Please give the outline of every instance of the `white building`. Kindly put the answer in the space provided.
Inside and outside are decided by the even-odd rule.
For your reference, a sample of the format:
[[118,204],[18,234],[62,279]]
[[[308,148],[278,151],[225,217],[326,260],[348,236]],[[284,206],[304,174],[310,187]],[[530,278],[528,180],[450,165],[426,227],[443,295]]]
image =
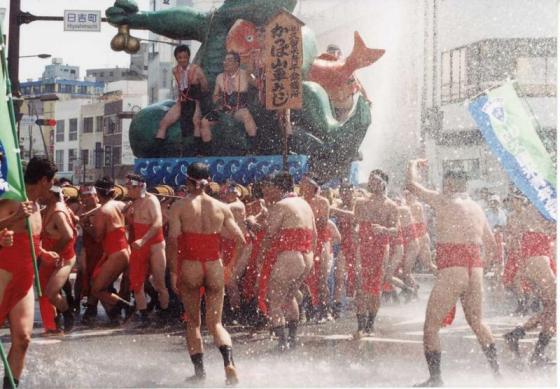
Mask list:
[[81,176],[80,181],[91,182],[98,178],[102,174],[103,160],[103,119],[105,102],[101,101],[95,101],[90,104],[82,105],[81,108],[80,122],[79,143],[80,154]]
[[53,80],[57,79],[72,80],[79,80],[79,66],[75,66],[63,64],[63,58],[52,58],[52,62],[50,65],[46,65],[42,77],[43,80]]
[[134,114],[147,105],[148,99],[146,95],[147,80],[138,81],[122,80],[107,84],[107,93],[103,96],[104,102],[103,136],[104,158],[104,166],[103,174],[115,177],[122,177],[131,170],[134,163],[134,156],[130,147],[129,136],[129,130],[131,121]]
[[57,124],[54,133],[54,159],[58,169],[57,176],[70,178],[74,181],[78,181],[81,171],[80,157],[79,126],[81,115],[81,105],[90,104],[95,100],[91,99],[69,99],[56,102],[56,116]]

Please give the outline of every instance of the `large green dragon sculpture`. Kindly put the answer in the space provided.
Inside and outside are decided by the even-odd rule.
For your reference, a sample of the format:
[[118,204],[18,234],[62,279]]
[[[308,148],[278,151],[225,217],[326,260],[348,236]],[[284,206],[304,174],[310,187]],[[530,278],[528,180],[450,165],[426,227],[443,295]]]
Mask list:
[[[226,52],[224,43],[228,32],[237,19],[242,19],[261,26],[282,8],[292,13],[298,0],[227,0],[217,9],[207,12],[202,12],[191,7],[178,7],[152,12],[139,12],[136,2],[129,0],[118,0],[105,12],[109,23],[119,28],[119,34],[124,26],[133,29],[144,29],[174,39],[201,41],[201,46],[193,61],[201,66],[206,74],[212,90],[217,75],[222,72],[222,63]],[[358,97],[348,118],[343,122],[337,121],[333,115],[328,96],[323,86],[308,79],[307,75],[318,54],[316,40],[311,30],[304,26],[302,30],[304,55],[303,60],[303,110],[292,112],[293,133],[289,141],[290,153],[310,155],[310,168],[321,182],[333,177],[347,176],[350,163],[358,157],[358,151],[371,121],[370,106],[363,96]],[[135,115],[130,128],[130,143],[136,158],[154,157],[154,136],[160,120],[174,102],[169,100],[147,106]],[[282,133],[274,113],[265,109],[255,98],[249,106],[258,127],[259,148],[262,154],[281,154],[283,149]],[[213,154],[221,156],[244,155],[246,148],[244,131],[241,125],[225,120],[216,127],[213,143]],[[158,146],[157,156],[164,157],[194,156],[193,137],[182,138],[178,123],[168,130],[167,138],[163,144]],[[130,42],[134,47],[138,42]]]

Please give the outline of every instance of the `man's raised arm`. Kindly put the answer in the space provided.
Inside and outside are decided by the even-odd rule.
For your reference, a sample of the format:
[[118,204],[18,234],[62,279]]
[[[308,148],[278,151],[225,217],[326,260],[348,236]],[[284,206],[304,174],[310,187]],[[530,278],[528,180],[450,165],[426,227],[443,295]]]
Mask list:
[[439,193],[436,191],[427,189],[422,185],[419,182],[417,170],[419,165],[427,166],[427,160],[423,159],[418,159],[414,160],[409,160],[406,175],[406,185],[407,189],[421,199],[421,200],[430,205],[433,206],[438,202],[439,197]]

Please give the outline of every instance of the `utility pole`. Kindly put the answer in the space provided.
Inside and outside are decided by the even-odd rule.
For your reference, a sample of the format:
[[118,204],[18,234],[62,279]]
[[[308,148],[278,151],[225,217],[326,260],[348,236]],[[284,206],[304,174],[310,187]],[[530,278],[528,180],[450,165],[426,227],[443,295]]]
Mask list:
[[[9,27],[8,54],[8,70],[12,88],[12,93],[14,97],[18,97],[21,95],[19,87],[19,53],[20,31],[20,26],[21,0],[10,0]],[[16,121],[18,119],[19,107],[16,108]]]

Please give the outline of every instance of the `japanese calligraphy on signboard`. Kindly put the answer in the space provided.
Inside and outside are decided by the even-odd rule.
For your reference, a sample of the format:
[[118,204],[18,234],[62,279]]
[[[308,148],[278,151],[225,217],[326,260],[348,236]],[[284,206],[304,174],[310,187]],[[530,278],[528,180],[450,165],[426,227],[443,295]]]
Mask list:
[[101,29],[101,11],[89,10],[64,10],[64,31],[92,31],[99,32]]
[[280,11],[267,22],[265,29],[266,77],[266,110],[301,109],[303,89],[302,84],[302,67],[303,53],[301,28],[304,23],[286,11]]

